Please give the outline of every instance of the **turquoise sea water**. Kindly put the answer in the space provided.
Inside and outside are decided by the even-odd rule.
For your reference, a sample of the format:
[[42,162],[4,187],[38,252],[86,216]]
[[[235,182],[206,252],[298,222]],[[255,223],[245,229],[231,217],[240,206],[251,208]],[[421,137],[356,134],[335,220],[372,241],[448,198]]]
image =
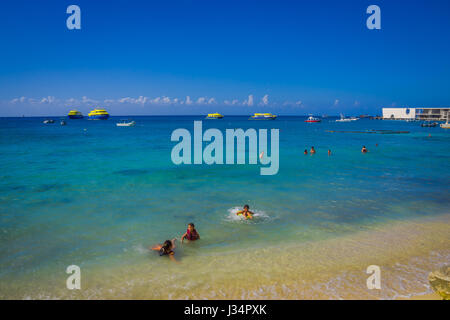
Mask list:
[[[178,259],[199,254],[219,254],[235,250],[276,246],[282,243],[298,243],[328,239],[362,230],[376,224],[448,213],[450,198],[450,131],[439,128],[421,128],[419,122],[381,121],[363,119],[349,123],[336,123],[334,118],[328,118],[317,124],[306,124],[303,117],[280,117],[274,121],[248,121],[248,117],[228,116],[221,120],[204,120],[202,116],[133,117],[137,124],[133,127],[115,127],[119,117],[112,117],[106,121],[67,120],[67,126],[60,126],[57,117],[55,124],[45,125],[42,118],[1,118],[0,126],[0,284],[35,274],[44,269],[65,271],[66,266],[73,264],[106,268],[114,265],[153,262],[163,258],[148,253],[146,247],[182,235],[188,222],[194,222],[202,238],[200,242],[177,251]],[[204,129],[212,127],[220,129],[224,133],[226,128],[280,128],[280,167],[277,176],[260,176],[260,165],[173,165],[170,156],[175,142],[170,141],[171,132],[178,128],[188,128],[192,133],[194,120],[202,120]],[[236,219],[233,211],[246,203],[258,214],[252,222]],[[326,130],[366,131],[371,129],[411,131],[406,134],[347,133],[331,133]],[[315,146],[317,154],[304,156],[302,150]],[[364,144],[369,150],[368,155],[359,152]],[[326,155],[329,148],[333,155]]]

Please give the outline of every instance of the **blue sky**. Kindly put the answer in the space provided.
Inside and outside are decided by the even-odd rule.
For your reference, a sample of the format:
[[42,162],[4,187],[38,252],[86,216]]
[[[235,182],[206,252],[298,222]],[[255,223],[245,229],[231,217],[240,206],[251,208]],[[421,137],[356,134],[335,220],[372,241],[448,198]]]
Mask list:
[[[274,112],[278,114],[358,114],[362,113],[381,114],[381,106],[450,106],[450,2],[446,0],[416,1],[350,1],[230,1],[151,1],[48,0],[38,1],[6,0],[1,3],[0,20],[0,116],[43,115],[63,115],[73,107],[85,112],[96,106],[106,107],[112,114],[201,114],[218,111],[227,114],[247,114],[260,111]],[[66,25],[66,7],[76,3],[81,9],[81,30],[67,30]],[[366,25],[366,7],[376,3],[381,9],[381,30],[367,30]]]

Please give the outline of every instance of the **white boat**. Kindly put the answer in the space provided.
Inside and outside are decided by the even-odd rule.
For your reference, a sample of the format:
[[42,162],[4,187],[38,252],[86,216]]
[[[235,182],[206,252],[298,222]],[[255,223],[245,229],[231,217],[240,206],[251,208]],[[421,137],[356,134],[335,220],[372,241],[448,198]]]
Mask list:
[[449,118],[449,112],[447,112],[447,119],[445,123],[440,124],[440,127],[446,129],[450,129]]
[[348,122],[355,121],[350,118],[345,118],[343,114],[341,112],[340,116],[341,118],[334,121],[339,122]]
[[136,124],[135,121],[126,120],[124,119],[125,120],[120,120],[120,122],[116,123],[116,126],[124,126],[128,127],[133,126]]
[[321,119],[314,117],[312,115],[308,117],[304,122],[311,123],[317,123],[321,122]]

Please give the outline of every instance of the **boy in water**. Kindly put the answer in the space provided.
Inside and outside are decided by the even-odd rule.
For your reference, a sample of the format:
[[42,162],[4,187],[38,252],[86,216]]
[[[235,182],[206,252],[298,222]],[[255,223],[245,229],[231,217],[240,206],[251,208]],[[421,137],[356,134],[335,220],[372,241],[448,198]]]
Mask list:
[[249,205],[245,204],[247,205],[244,205],[243,210],[238,211],[236,214],[237,215],[241,215],[241,214],[247,219],[253,219],[253,217],[254,213],[250,211],[249,210]]
[[363,153],[367,153],[368,151],[366,147],[364,145],[361,151]]
[[190,241],[194,241],[200,239],[200,235],[199,234],[195,228],[195,226],[193,223],[189,223],[188,226],[187,231],[182,235],[181,239],[181,243],[183,243],[184,239],[186,239]]
[[159,255],[162,256],[166,255],[169,256],[170,259],[175,262],[179,262],[175,259],[174,254],[175,254],[173,250],[175,249],[175,244],[176,238],[175,238],[171,240],[166,240],[163,245],[159,244],[152,247],[151,246],[151,250],[158,251],[159,251]]
[[312,146],[310,150],[310,154],[312,155],[316,153],[316,149],[315,151],[314,146]]

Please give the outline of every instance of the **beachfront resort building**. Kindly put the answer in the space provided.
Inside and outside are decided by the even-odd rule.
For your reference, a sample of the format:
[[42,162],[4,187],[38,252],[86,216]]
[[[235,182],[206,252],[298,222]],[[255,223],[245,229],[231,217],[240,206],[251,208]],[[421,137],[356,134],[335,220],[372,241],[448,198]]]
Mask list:
[[411,120],[434,121],[443,121],[447,120],[447,115],[450,110],[450,108],[445,108],[382,108],[383,119],[388,120]]

